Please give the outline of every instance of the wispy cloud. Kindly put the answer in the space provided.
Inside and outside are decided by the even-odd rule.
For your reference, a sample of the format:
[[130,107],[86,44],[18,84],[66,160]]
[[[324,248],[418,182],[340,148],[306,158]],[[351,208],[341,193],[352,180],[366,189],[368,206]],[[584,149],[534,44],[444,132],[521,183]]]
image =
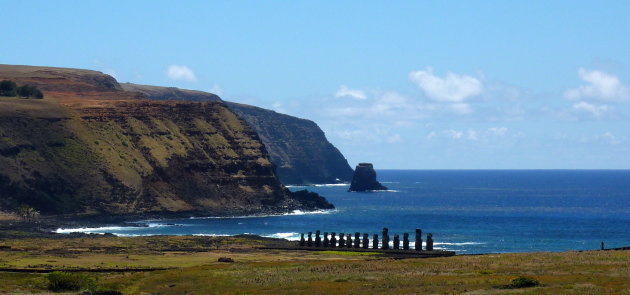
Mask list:
[[481,80],[472,76],[460,75],[450,72],[447,73],[445,77],[441,77],[434,75],[432,67],[428,67],[424,70],[413,71],[409,75],[409,79],[421,89],[422,89],[429,98],[441,102],[451,102],[460,103],[470,98],[481,94],[483,90],[483,84]]
[[215,83],[211,89],[210,88],[209,92],[215,94],[219,96],[222,96],[223,94],[223,90],[219,85]]
[[504,136],[508,130],[508,128],[506,127],[492,127],[487,130],[492,134],[496,136]]
[[622,84],[617,76],[602,71],[594,70],[588,70],[581,67],[578,71],[580,79],[587,83],[576,88],[571,89],[564,91],[564,96],[569,99],[594,99],[606,101],[622,101],[630,98],[630,90]]
[[341,85],[339,89],[335,92],[335,97],[349,97],[360,100],[365,100],[367,97],[364,91],[353,89],[348,88],[346,85]]
[[436,139],[440,137],[453,140],[481,141],[485,142],[498,139],[507,135],[508,131],[508,127],[492,127],[485,129],[474,129],[470,128],[462,130],[455,129],[451,129],[443,130],[440,132],[432,131],[428,133],[425,137],[426,140]]
[[183,65],[171,65],[167,68],[166,73],[169,78],[173,80],[181,80],[189,82],[196,82],[197,80],[195,73],[188,67]]
[[573,104],[572,109],[578,112],[585,112],[589,114],[598,119],[603,119],[606,115],[610,114],[613,109],[611,106],[603,104],[602,105],[589,103],[582,101],[577,103]]

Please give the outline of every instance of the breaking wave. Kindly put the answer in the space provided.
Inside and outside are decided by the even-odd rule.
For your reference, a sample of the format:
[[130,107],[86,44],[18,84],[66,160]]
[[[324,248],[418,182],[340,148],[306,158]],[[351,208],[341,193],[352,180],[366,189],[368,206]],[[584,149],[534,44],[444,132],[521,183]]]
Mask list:
[[[181,224],[175,224],[153,223],[148,223],[146,224],[138,222],[135,224],[144,224],[144,226],[140,225],[130,226],[114,226],[92,227],[68,228],[59,228],[54,231],[56,233],[90,233],[103,234],[109,232],[115,231],[119,231],[136,230],[140,228],[157,228],[171,226],[184,226]],[[121,233],[116,235],[122,235]]]
[[438,245],[453,246],[457,246],[474,245],[482,245],[486,243],[478,242],[435,242],[434,245]]
[[213,216],[203,217],[190,217],[190,219],[230,219],[253,218],[275,217],[280,216],[296,216],[300,215],[323,214],[329,214],[337,212],[336,208],[331,210],[318,210],[310,211],[294,210],[291,212],[281,213],[275,214],[253,215],[234,216],[220,217]]
[[314,187],[342,187],[351,185],[348,183],[333,183],[331,184],[319,184],[301,185],[286,185],[287,188],[294,188],[309,187],[313,186]]
[[300,234],[295,232],[288,232],[284,233],[280,232],[282,233],[276,233],[268,235],[262,235],[263,237],[276,238],[285,239],[293,241],[299,240],[300,238]]

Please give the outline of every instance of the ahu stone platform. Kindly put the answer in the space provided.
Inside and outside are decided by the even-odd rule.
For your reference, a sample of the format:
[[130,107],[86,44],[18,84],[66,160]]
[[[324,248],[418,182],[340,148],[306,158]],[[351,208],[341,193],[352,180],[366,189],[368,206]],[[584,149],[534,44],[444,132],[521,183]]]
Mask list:
[[324,232],[322,237],[320,229],[314,232],[308,232],[307,237],[302,232],[300,240],[295,247],[273,248],[273,249],[296,250],[319,251],[344,251],[381,253],[387,256],[392,256],[398,258],[420,258],[437,257],[454,256],[456,252],[452,251],[434,250],[433,245],[433,236],[430,232],[426,236],[425,246],[423,250],[422,229],[416,229],[413,247],[410,247],[409,234],[404,232],[402,242],[398,233],[393,236],[393,242],[390,244],[390,237],[388,228],[384,228],[380,240],[378,234],[374,234],[370,240],[368,233],[363,233],[355,232],[354,234],[341,232],[338,236],[336,232]]

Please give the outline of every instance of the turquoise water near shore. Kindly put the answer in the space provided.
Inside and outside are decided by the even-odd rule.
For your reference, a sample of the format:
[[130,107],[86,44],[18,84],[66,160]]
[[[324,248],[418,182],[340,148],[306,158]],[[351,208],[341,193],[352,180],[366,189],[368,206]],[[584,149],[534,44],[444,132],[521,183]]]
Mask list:
[[147,221],[148,227],[111,227],[57,230],[63,232],[78,231],[100,233],[112,233],[125,236],[148,235],[233,235],[246,233],[272,237],[298,239],[301,232],[315,231],[380,234],[383,227],[389,227],[390,237],[408,232],[413,239],[415,228],[421,228],[424,233],[433,233],[436,248],[454,250],[461,254],[474,253],[552,251],[599,249],[602,241],[609,247],[630,246],[630,170],[377,170],[378,178],[390,190],[367,193],[348,193],[348,185],[293,186],[291,190],[309,189],[327,197],[338,209],[329,211],[301,212],[276,216],[252,216],[221,218],[191,218]]

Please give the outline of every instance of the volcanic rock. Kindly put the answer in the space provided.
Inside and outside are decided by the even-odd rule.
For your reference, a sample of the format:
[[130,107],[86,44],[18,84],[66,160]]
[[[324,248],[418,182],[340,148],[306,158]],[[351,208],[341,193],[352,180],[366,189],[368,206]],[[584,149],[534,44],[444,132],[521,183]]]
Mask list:
[[384,186],[376,180],[376,173],[371,163],[359,163],[356,167],[349,191],[352,192],[362,192],[378,190],[387,190],[387,187]]

